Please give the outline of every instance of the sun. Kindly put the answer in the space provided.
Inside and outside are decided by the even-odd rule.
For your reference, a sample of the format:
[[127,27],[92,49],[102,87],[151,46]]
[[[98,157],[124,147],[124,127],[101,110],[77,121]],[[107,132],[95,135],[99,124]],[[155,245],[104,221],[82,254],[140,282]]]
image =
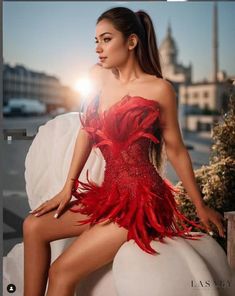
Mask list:
[[82,97],[86,97],[87,96],[92,92],[93,88],[93,86],[90,79],[87,77],[83,77],[79,79],[78,79],[75,84],[74,89],[78,92],[79,92]]

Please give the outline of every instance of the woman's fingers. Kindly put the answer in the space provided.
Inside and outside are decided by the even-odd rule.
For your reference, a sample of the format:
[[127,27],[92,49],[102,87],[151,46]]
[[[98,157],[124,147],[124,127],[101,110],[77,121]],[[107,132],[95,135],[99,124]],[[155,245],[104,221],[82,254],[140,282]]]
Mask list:
[[202,220],[201,218],[201,221],[205,227],[207,231],[208,232],[212,231],[210,224],[208,219],[207,219]]
[[[59,205],[49,201],[42,204],[39,208],[35,209],[32,213],[33,214],[37,217],[38,217],[50,211],[51,211],[57,207]],[[58,218],[61,213],[64,209],[68,201],[61,201],[57,210],[54,216],[54,218]]]
[[47,201],[45,202],[40,206],[38,208],[31,212],[31,214],[35,215],[37,217],[42,215],[48,212],[49,211],[53,210],[53,209],[57,207],[55,206],[58,206],[53,203],[55,202]]
[[220,213],[208,207],[205,207],[204,210],[199,209],[198,214],[199,217],[201,221],[210,235],[213,234],[211,223],[212,223],[217,227],[219,234],[221,237],[225,237],[225,232],[226,230],[223,224],[224,218]]
[[59,207],[58,207],[54,216],[54,218],[58,218],[63,210],[64,210],[65,207],[68,202],[69,201],[62,201],[59,205]]
[[225,237],[225,229],[221,220],[223,219],[223,217],[219,215],[217,215],[212,221],[216,226],[218,230],[219,234],[221,237]]
[[225,231],[226,231],[221,221],[223,218],[224,217],[217,215],[213,215],[215,216],[210,217],[210,219],[204,220],[202,222],[205,226],[209,234],[213,233],[212,228],[210,224],[211,221],[217,228],[219,233],[219,234],[221,237],[225,237]]
[[45,207],[48,201],[45,202],[40,205],[40,206],[35,209],[29,212],[32,214],[33,214],[39,211]]

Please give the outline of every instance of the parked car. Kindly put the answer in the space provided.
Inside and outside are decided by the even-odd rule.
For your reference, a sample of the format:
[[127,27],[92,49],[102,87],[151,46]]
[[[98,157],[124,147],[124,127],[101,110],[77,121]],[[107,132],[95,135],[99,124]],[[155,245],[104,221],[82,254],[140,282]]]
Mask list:
[[62,107],[58,107],[50,111],[50,115],[53,117],[66,113],[67,109],[66,111],[66,108]]
[[19,116],[38,115],[44,115],[46,112],[46,105],[40,101],[35,99],[21,98],[12,98],[11,100],[10,98],[7,105],[3,107],[3,115],[6,116]]

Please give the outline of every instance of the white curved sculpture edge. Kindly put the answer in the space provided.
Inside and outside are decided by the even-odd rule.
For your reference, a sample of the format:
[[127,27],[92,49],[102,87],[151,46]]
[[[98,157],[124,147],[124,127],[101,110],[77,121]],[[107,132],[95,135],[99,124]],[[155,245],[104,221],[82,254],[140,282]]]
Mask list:
[[[25,169],[26,191],[28,197],[30,208],[34,209],[44,201],[52,197],[60,191],[65,182],[71,161],[77,135],[81,126],[78,114],[78,112],[72,112],[66,114],[60,115],[48,121],[43,125],[41,125],[27,153],[25,161]],[[14,246],[4,259],[3,268],[4,288],[4,292],[8,283],[16,283],[18,296],[23,295],[23,242]],[[88,168],[89,170],[89,178],[99,184],[102,182],[105,163],[99,149],[93,149],[83,169],[79,178],[82,181],[86,181],[86,174]],[[51,264],[62,252],[75,238],[70,238],[55,241],[51,243]],[[107,278],[103,277],[102,282],[104,286]],[[11,268],[16,265],[19,268]],[[106,276],[110,276],[108,272]]]
[[118,287],[118,295],[125,296],[141,296],[145,295],[152,296],[158,296],[162,295],[169,296],[180,296],[184,295],[191,296],[232,296],[235,289],[235,274],[228,265],[226,254],[220,245],[209,235],[205,234],[200,240],[188,240],[178,237],[172,239],[165,237],[166,244],[156,241],[151,241],[151,246],[161,254],[153,256],[149,254],[142,252],[134,242],[125,243],[119,250],[114,259],[113,264],[113,272],[115,285]]
[[[66,180],[73,154],[76,138],[81,126],[78,112],[71,112],[66,114],[60,115],[40,126],[38,132],[29,148],[25,161],[25,170],[26,190],[29,200],[29,204],[32,209],[36,207],[46,200],[51,198],[57,194],[62,188]],[[89,170],[89,177],[99,184],[102,182],[105,162],[99,149],[94,148],[90,154],[86,163],[80,175],[79,179],[84,182],[86,179],[86,174],[88,168]],[[76,198],[73,197],[72,200]]]

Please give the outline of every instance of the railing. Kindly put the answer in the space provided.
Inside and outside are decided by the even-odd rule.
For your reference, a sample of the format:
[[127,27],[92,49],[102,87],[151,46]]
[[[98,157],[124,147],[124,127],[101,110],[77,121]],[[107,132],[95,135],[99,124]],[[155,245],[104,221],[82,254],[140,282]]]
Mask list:
[[224,213],[224,217],[228,220],[227,227],[227,254],[228,262],[231,267],[231,268],[235,270],[235,211],[230,211],[232,212],[226,212]]
[[3,129],[4,140],[10,141],[15,140],[30,140],[34,138],[35,136],[36,135],[31,136],[27,136],[27,132],[26,129]]

